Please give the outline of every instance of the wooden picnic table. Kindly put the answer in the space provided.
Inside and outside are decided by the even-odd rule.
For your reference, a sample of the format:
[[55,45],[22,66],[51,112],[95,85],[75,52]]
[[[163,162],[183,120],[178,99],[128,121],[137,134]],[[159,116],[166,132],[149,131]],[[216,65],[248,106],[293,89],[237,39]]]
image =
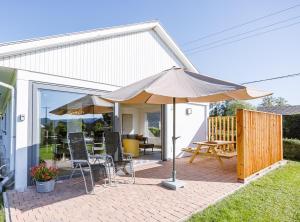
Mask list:
[[212,156],[216,158],[220,163],[223,167],[223,163],[221,158],[226,158],[228,159],[233,157],[236,156],[236,152],[234,148],[235,141],[227,141],[218,140],[214,141],[208,141],[194,142],[193,144],[197,145],[197,147],[191,151],[193,154],[188,162],[192,163],[196,157],[197,155],[208,156]]

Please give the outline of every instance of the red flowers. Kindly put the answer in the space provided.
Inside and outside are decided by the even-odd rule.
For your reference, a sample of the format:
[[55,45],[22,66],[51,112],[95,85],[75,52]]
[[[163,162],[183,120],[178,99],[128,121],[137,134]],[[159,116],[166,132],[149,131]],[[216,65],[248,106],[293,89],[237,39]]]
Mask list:
[[42,164],[41,164],[32,168],[31,169],[31,175],[36,181],[40,181],[42,182],[51,180],[56,178],[58,174],[58,169],[54,167],[47,167],[45,163],[44,163]]

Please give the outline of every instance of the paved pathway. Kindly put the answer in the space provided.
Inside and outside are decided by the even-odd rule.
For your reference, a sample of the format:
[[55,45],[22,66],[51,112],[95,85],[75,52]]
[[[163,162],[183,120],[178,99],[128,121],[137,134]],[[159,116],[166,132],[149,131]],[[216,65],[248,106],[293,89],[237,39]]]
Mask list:
[[180,189],[176,191],[166,189],[160,186],[160,182],[171,174],[171,162],[165,162],[161,164],[154,164],[140,167],[136,173],[136,184],[119,184],[114,187],[105,188],[101,185],[97,185],[95,189],[95,194],[85,194],[83,184],[75,181],[77,180],[68,180],[57,184],[54,192],[47,194],[39,194],[35,192],[34,187],[28,189],[24,192],[8,191],[8,197],[10,205],[11,217],[13,222],[26,221],[43,221],[47,222],[68,221],[86,221],[90,222],[97,221],[179,221],[188,218],[191,214],[204,208],[239,188],[241,184],[236,182],[236,159],[225,160],[225,166],[223,170],[215,159],[208,158],[195,160],[194,164],[189,164],[187,158],[177,159],[177,174],[178,178],[184,180],[186,184],[185,188]]

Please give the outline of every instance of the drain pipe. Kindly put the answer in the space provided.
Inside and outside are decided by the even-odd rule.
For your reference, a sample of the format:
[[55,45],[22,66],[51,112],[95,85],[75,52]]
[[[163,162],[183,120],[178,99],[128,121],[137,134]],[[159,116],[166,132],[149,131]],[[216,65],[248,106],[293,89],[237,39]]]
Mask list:
[[[13,164],[11,164],[11,159],[10,162],[10,167],[9,171],[12,172],[15,170],[15,152],[14,143],[15,135],[14,137],[15,127],[14,119],[15,115],[15,88],[12,86],[8,84],[1,82],[0,81],[0,86],[2,86],[10,90],[11,92],[11,110],[10,123],[11,121],[10,130],[10,152],[11,150],[10,156],[11,154],[10,159],[12,156],[13,160]],[[7,181],[11,179],[11,172],[10,175],[6,178],[4,178],[1,182],[1,187],[4,186]]]

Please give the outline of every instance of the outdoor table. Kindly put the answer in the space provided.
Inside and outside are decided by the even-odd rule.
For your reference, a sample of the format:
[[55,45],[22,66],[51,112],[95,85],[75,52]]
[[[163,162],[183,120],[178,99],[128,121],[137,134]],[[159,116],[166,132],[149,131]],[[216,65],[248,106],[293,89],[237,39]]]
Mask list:
[[197,155],[208,156],[212,156],[216,158],[220,163],[223,167],[223,163],[221,157],[228,158],[232,158],[230,157],[236,156],[236,152],[231,149],[229,153],[228,151],[226,154],[226,148],[228,145],[232,145],[236,143],[233,141],[227,141],[217,140],[215,141],[210,141],[194,142],[193,144],[197,145],[196,149],[193,151],[193,155],[191,157],[189,161],[191,163],[193,162]]

